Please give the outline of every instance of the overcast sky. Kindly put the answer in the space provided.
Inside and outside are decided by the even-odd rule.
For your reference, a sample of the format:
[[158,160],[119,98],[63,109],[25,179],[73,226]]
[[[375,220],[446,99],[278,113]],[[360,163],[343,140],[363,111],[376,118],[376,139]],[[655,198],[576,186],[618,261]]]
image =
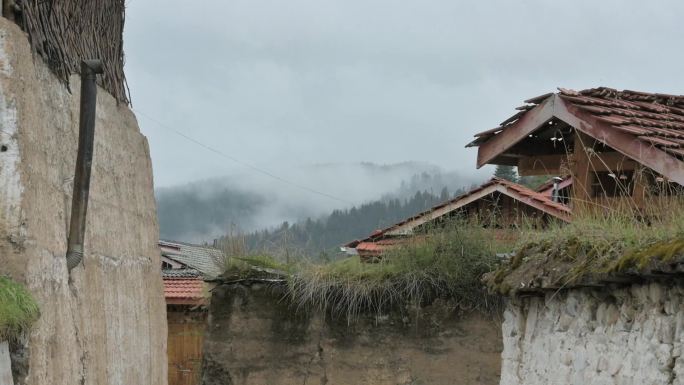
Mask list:
[[428,162],[449,170],[475,172],[476,150],[463,148],[474,133],[491,128],[513,113],[524,99],[555,90],[556,86],[578,89],[600,86],[668,93],[684,94],[684,51],[680,46],[684,33],[684,1],[602,0],[560,1],[354,0],[218,0],[178,1],[128,0],[125,34],[126,69],[132,100],[142,131],[150,141],[156,186],[169,186],[246,170],[242,166],[219,156],[172,132],[171,128],[236,158],[285,176],[290,169],[309,164],[366,161],[389,163],[411,160]]

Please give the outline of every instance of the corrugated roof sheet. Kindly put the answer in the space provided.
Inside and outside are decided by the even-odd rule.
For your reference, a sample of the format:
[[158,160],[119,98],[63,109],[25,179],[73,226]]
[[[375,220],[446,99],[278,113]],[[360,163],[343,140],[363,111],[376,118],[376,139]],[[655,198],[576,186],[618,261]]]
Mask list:
[[195,245],[181,242],[160,240],[159,245],[162,250],[162,255],[168,258],[183,264],[198,271],[208,278],[214,278],[218,276],[222,273],[222,265],[224,258],[223,252],[215,248],[207,246]]
[[[651,145],[680,158],[684,157],[684,96],[642,92],[626,90],[622,91],[605,87],[577,91],[560,88],[558,94],[562,100],[575,106],[622,132],[629,134],[646,145]],[[519,120],[529,110],[555,94],[549,93],[525,101],[528,105],[520,107],[521,111],[501,123],[499,127],[476,134],[476,139],[468,146],[478,146],[488,140]]]
[[162,278],[199,278],[203,275],[195,269],[162,269]]

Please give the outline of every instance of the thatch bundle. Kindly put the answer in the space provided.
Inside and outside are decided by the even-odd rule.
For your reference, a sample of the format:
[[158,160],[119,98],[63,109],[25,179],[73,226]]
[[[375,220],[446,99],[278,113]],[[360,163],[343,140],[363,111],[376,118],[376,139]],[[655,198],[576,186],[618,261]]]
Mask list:
[[123,44],[123,34],[125,11],[124,0],[23,0],[18,3],[21,17],[19,22],[28,34],[33,50],[45,59],[56,74],[68,84],[69,75],[79,72],[81,59],[101,59],[104,66],[104,74],[98,76],[98,83],[120,102],[129,103],[129,95],[123,70],[124,61]]

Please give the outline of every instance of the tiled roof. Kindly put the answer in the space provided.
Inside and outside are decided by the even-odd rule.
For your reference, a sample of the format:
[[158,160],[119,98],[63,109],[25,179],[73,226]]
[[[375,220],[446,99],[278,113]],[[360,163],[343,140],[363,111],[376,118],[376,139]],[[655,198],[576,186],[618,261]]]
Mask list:
[[359,243],[355,248],[360,255],[379,255],[385,251],[404,244],[407,240],[400,238],[390,238],[386,239],[382,239],[371,241],[363,241]]
[[[679,158],[684,157],[684,96],[640,92],[627,90],[621,91],[604,87],[577,91],[560,88],[558,95],[562,100],[590,114],[595,118],[611,126],[620,132],[631,135],[636,139],[647,145],[656,147]],[[519,112],[502,122],[500,126],[475,135],[476,139],[468,146],[477,146],[485,142],[522,118],[525,113],[553,96],[552,92],[525,101],[525,105],[517,108]]]
[[167,304],[185,304],[189,305],[194,304],[200,304],[204,302],[204,281],[199,277],[187,277],[185,278],[164,278],[164,293]]
[[222,252],[215,248],[174,241],[166,241],[160,240],[159,245],[161,248],[162,255],[198,271],[208,278],[214,278],[221,274],[221,265],[224,257]]
[[[497,178],[493,178],[488,184],[500,184],[505,186],[509,189],[516,192],[520,197],[540,203],[547,208],[545,211],[549,214],[556,216],[560,218],[564,218],[572,212],[569,207],[561,203],[555,202],[546,194],[535,191],[523,186],[507,180]],[[517,199],[524,203],[528,203],[523,199]],[[479,191],[484,187],[481,187],[473,191]]]
[[493,193],[492,186],[499,186],[496,190],[506,194],[514,199],[537,208],[546,213],[553,216],[566,221],[570,220],[571,212],[570,208],[561,203],[555,202],[547,195],[530,189],[524,186],[499,178],[493,178],[486,183],[466,193],[407,219],[384,229],[374,231],[372,235],[362,240],[358,240],[348,243],[346,247],[356,248],[359,252],[359,246],[369,248],[374,247],[363,243],[376,242],[384,237],[393,233],[402,228],[406,227],[410,227],[412,222],[419,224],[438,213],[445,215],[471,202],[470,198],[479,199],[479,195],[485,196]]

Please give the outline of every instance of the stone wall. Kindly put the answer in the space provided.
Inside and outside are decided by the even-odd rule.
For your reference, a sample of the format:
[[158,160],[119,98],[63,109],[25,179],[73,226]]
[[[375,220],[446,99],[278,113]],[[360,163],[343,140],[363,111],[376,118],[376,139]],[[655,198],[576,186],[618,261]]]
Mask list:
[[65,254],[77,144],[80,88],[78,77],[71,77],[70,93],[41,60],[33,57],[25,34],[14,24],[0,17],[0,261],[0,274],[5,274],[26,285],[40,305],[41,317],[20,349],[12,357],[20,357],[23,362],[13,362],[15,383],[35,385],[58,384],[165,384],[167,380],[165,311],[157,245],[158,231],[149,151],[146,139],[140,132],[132,112],[100,88],[98,95],[94,160],[83,264],[74,269],[69,277],[66,267]]
[[208,331],[205,335],[203,385],[281,385],[300,384],[361,385],[406,385],[499,384],[501,342],[500,321],[496,316],[459,312],[456,306],[448,301],[438,300],[419,309],[407,308],[380,316],[363,316],[349,323],[342,319],[333,319],[320,313],[294,309],[283,297],[283,287],[225,285],[214,288],[210,310]]
[[622,384],[684,384],[684,359],[681,355],[684,338],[684,285],[652,283],[620,287],[607,287],[600,289],[577,289],[564,292],[549,293],[545,296],[516,299],[510,302],[504,314],[503,332],[504,350],[502,356],[502,385],[525,384]]

